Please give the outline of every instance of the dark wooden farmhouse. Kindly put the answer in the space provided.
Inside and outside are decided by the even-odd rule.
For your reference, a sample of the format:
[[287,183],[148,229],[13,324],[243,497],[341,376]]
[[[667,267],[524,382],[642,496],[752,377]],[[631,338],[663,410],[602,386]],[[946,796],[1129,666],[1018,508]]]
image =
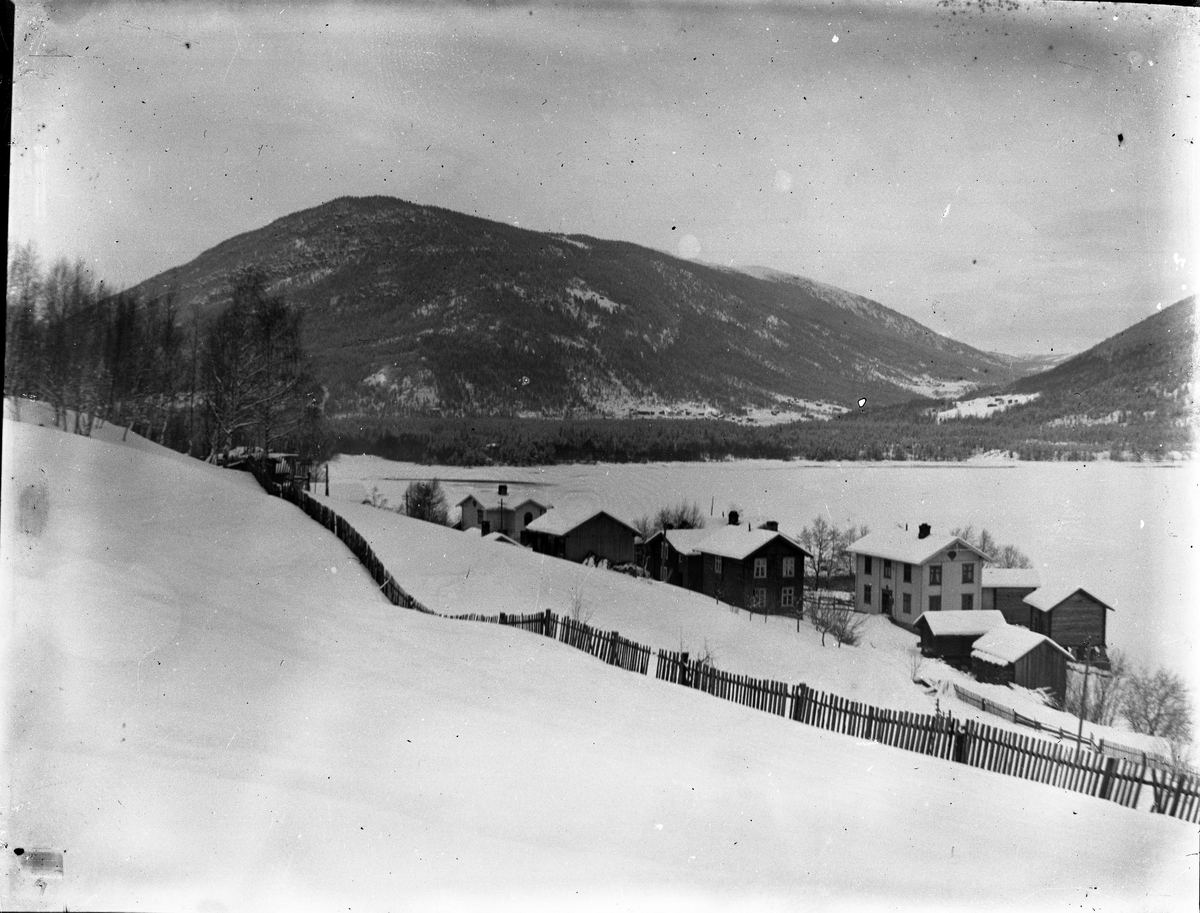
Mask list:
[[701,591],[703,582],[703,560],[696,548],[699,542],[711,534],[712,530],[702,528],[658,531],[645,542],[646,568],[651,578],[696,591]]
[[766,614],[796,614],[802,612],[803,598],[804,561],[812,555],[790,537],[770,528],[749,530],[739,526],[729,525],[712,532],[694,546],[701,558],[702,592],[730,605]]
[[1070,656],[1064,649],[1045,636],[1019,626],[1006,625],[996,628],[976,640],[971,653],[971,673],[980,681],[995,684],[1011,684],[1032,689],[1046,688],[1061,701],[1066,691],[1067,666]]
[[1024,598],[1040,586],[1039,574],[1036,569],[985,567],[982,572],[982,608],[998,610],[1003,613],[1007,623],[1032,628],[1032,607],[1024,603]]
[[535,551],[576,562],[582,562],[590,558],[596,561],[607,560],[612,566],[634,562],[634,546],[638,533],[634,527],[604,511],[593,509],[560,509],[556,508],[533,520],[523,529],[521,541]]
[[981,636],[1006,623],[1003,614],[995,610],[963,611],[947,611],[925,612],[918,618],[913,627],[920,636],[921,651],[924,656],[939,658],[956,667],[966,669],[971,668],[971,655],[974,642]]
[[1088,658],[1102,667],[1107,667],[1108,661],[1106,650],[1107,612],[1114,611],[1111,607],[1081,587],[1063,586],[1046,586],[1034,591],[1024,598],[1024,603],[1032,609],[1030,627],[1032,631],[1046,635],[1071,653],[1074,658],[1083,661],[1088,647],[1094,648]]

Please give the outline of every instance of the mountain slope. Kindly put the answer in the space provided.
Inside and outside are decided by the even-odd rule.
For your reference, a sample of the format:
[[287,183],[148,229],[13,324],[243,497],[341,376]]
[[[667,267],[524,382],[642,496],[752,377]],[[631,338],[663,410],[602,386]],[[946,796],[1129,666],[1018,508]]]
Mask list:
[[275,289],[288,295],[305,310],[308,342],[342,414],[369,414],[388,404],[477,413],[592,411],[620,412],[638,403],[702,403],[725,408],[771,404],[790,399],[850,406],[861,396],[892,403],[919,393],[1009,382],[1020,374],[1011,359],[984,353],[939,335],[865,298],[795,277],[760,276],[693,263],[625,242],[534,232],[458,213],[382,197],[338,199],[221,243],[190,263],[145,281],[138,290],[155,295],[176,288],[180,305],[212,309],[223,301],[231,274],[242,265],[260,265]]
[[1050,426],[1108,424],[1144,430],[1188,427],[1195,417],[1196,315],[1195,296],[1189,296],[1055,367],[1011,383],[1006,393],[1039,393],[1037,401],[1011,409],[997,419],[1016,424],[1042,423]]

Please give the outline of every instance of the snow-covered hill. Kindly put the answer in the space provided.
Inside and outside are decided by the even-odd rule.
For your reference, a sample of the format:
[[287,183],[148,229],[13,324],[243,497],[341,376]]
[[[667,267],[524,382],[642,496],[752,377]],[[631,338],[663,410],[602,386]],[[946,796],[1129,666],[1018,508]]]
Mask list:
[[[4,898],[5,907],[161,909],[520,909],[558,906],[592,909],[970,909],[1194,909],[1197,900],[1196,827],[1073,794],[820,731],[606,666],[561,644],[512,629],[437,619],[386,604],[344,546],[294,508],[260,493],[251,479],[157,452],[5,421],[0,594],[4,608]],[[62,874],[30,870],[33,849],[62,852]],[[470,578],[502,573],[490,558],[475,560]]]

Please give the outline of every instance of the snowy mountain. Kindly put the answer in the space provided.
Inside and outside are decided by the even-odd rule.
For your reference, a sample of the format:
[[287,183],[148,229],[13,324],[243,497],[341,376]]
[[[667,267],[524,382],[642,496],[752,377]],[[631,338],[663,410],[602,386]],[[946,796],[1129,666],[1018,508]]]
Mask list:
[[241,265],[258,264],[276,289],[301,305],[306,315],[308,343],[333,394],[338,415],[373,414],[390,403],[455,413],[560,415],[566,411],[618,414],[646,405],[730,408],[800,402],[816,410],[852,406],[862,395],[884,404],[923,394],[955,394],[971,386],[1005,384],[1028,370],[1019,359],[982,352],[943,336],[871,300],[803,278],[759,271],[758,275],[691,262],[629,243],[540,232],[386,197],[344,198],[279,219],[264,228],[235,237],[138,286],[145,295],[174,293],[184,314],[195,304],[204,312],[226,299],[229,278]]
[[[261,492],[249,476],[217,469],[103,429],[99,441],[5,420],[0,562],[4,618],[6,809],[3,901],[8,907],[237,910],[558,908],[615,909],[897,909],[1194,908],[1198,897],[1194,826],[1086,797],[817,730],[602,664],[562,644],[513,629],[426,616],[389,605],[345,547],[298,510]],[[474,550],[471,577],[503,593],[514,547],[436,530],[459,537],[460,556]],[[547,598],[559,599],[585,569],[544,558]],[[415,548],[433,527],[374,511]],[[62,870],[34,871],[26,860],[58,855]]]

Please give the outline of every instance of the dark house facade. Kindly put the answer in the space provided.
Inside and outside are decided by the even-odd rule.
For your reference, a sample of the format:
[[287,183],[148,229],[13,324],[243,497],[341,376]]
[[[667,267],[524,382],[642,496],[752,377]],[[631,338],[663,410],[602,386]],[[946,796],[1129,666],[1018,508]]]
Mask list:
[[645,566],[650,578],[695,591],[701,591],[703,580],[703,564],[702,557],[695,546],[712,532],[705,529],[661,530],[645,541]]
[[985,566],[982,571],[982,609],[1002,611],[1007,623],[1032,628],[1032,607],[1024,602],[1024,598],[1039,588],[1040,581],[1037,569],[996,568]]
[[731,524],[711,534],[695,546],[701,561],[701,591],[730,605],[760,613],[793,615],[802,613],[803,597],[804,562],[812,556],[794,540],[772,529],[747,530]]
[[637,530],[632,526],[604,511],[563,511],[552,509],[542,516],[534,519],[522,532],[522,543],[531,547],[534,551],[576,562],[583,562],[589,558],[599,561],[606,560],[613,565],[633,563]]

